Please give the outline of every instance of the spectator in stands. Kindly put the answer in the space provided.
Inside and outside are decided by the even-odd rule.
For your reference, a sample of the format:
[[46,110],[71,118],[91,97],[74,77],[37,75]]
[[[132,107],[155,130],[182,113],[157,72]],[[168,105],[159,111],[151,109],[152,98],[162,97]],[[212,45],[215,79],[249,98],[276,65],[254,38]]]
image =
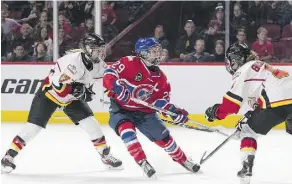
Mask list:
[[58,18],[59,23],[59,27],[62,27],[65,33],[68,34],[70,33],[70,24],[69,24],[67,19],[63,13],[59,13]]
[[262,1],[255,0],[255,1],[250,3],[248,10],[248,20],[251,26],[258,28],[260,26],[267,23],[268,9],[268,4]]
[[169,59],[169,53],[167,49],[163,49],[162,51],[163,61],[161,62],[167,62]]
[[157,25],[154,31],[154,36],[162,46],[163,49],[165,49],[169,50],[169,42],[165,36],[164,27],[161,25]]
[[35,45],[36,48],[36,45],[40,42],[44,43],[46,46],[46,48],[48,56],[53,56],[53,42],[51,38],[49,37],[48,36],[48,32],[46,27],[44,27],[44,29],[43,27],[39,33],[38,33],[36,42]]
[[216,20],[211,20],[208,26],[208,27],[204,32],[204,38],[206,45],[205,50],[208,52],[213,52],[214,50],[214,46],[215,40],[222,39],[224,39],[224,34],[221,33],[225,33],[219,30],[220,25],[218,21]]
[[117,18],[116,14],[112,7],[110,6],[109,2],[105,1],[102,1],[102,23],[103,29],[102,27],[104,37],[107,42],[109,41],[114,37],[118,35],[118,31],[115,25]]
[[253,43],[252,46],[252,50],[253,50],[257,53],[259,58],[264,61],[268,62],[272,61],[274,54],[274,52],[273,47],[271,42],[267,41],[267,35],[268,31],[265,28],[261,27],[257,30],[257,32],[258,40]]
[[47,11],[44,11],[40,14],[39,21],[34,29],[34,36],[37,37],[38,33],[40,33],[42,28],[46,28],[49,36],[50,37],[52,38],[53,28],[53,27],[52,23],[49,23],[48,20],[48,15]]
[[21,43],[25,50],[29,55],[32,55],[33,53],[34,38],[31,35],[32,29],[29,24],[25,23],[23,24],[22,25],[20,31],[21,35],[17,38],[14,40],[12,45],[15,45],[15,43]]
[[35,53],[31,59],[31,61],[40,62],[47,62],[52,61],[52,57],[50,57],[47,53],[47,48],[46,44],[45,44],[42,42],[38,42],[35,47]]
[[222,4],[223,3],[218,3],[218,5],[215,9],[215,19],[213,20],[211,20],[209,24],[213,24],[211,22],[215,20],[217,22],[218,28],[218,29],[216,33],[219,34],[225,34],[225,28],[224,13],[224,8]]
[[80,17],[82,17],[81,21],[82,20],[83,20],[87,19],[92,18],[92,14],[94,6],[94,2],[92,1],[83,1],[85,2],[81,2],[80,7]]
[[62,57],[65,53],[67,50],[72,49],[76,46],[74,45],[73,44],[72,37],[68,36],[70,35],[65,34],[65,33],[62,27],[60,27],[59,30],[58,38],[59,50],[59,57]]
[[90,19],[85,20],[85,24],[81,24],[81,28],[80,28],[82,35],[82,37],[86,37],[88,34],[93,33],[94,33],[94,20],[92,18],[88,18]]
[[178,40],[175,49],[175,54],[182,60],[184,60],[185,56],[190,53],[193,52],[194,48],[194,44],[196,40],[201,38],[198,33],[195,32],[196,27],[193,21],[192,20],[188,20],[185,24],[184,28],[185,32]]
[[225,54],[224,45],[224,41],[222,40],[217,40],[215,43],[215,53],[214,53],[212,61],[217,62],[224,62],[225,60]]
[[236,40],[236,36],[237,30],[241,28],[245,28],[247,31],[248,21],[247,23],[247,18],[246,14],[242,11],[242,7],[241,4],[237,3],[235,5],[234,3],[233,12],[234,16],[230,25],[231,27],[231,42],[235,42]]
[[275,2],[271,3],[269,10],[268,19],[268,23],[278,24],[282,26],[289,24],[292,18],[292,5],[291,5],[286,1],[273,1]]
[[82,21],[80,20],[79,15],[80,17],[80,12],[79,7],[80,9],[79,2],[71,1],[65,1],[61,3],[59,7],[59,12],[64,14],[68,19],[72,25],[73,26],[79,26]]
[[13,31],[14,31],[18,30],[21,26],[18,22],[12,19],[8,18],[7,18],[9,14],[8,8],[9,8],[7,4],[3,3],[2,2],[1,11],[1,25],[3,33],[3,36],[8,39],[12,39],[11,38]]
[[13,53],[8,55],[6,61],[16,61],[14,62],[21,61],[30,61],[31,59],[32,58],[28,55],[23,46],[22,43],[15,43],[14,46],[15,46],[13,50]]
[[190,53],[185,56],[184,61],[185,62],[208,62],[212,61],[212,57],[209,53],[205,52],[204,53],[205,45],[205,41],[201,39],[197,39],[199,40],[196,40],[195,47],[194,46],[195,51]]
[[236,34],[237,41],[234,43],[245,43],[246,45],[250,45],[249,44],[247,41],[247,37],[245,29],[238,29],[237,32],[237,36]]

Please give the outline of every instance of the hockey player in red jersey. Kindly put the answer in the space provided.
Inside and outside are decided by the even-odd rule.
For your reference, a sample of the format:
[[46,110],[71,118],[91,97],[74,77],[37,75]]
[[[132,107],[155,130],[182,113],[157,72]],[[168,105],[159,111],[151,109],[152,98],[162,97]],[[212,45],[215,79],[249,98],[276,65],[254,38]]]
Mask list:
[[105,137],[97,120],[94,118],[93,113],[87,102],[91,101],[94,94],[92,87],[95,82],[102,79],[106,65],[103,60],[106,55],[106,44],[100,36],[95,34],[90,34],[81,41],[80,46],[81,49],[70,51],[64,56],[58,59],[57,62],[51,70],[49,75],[45,79],[42,85],[35,95],[33,99],[28,117],[28,121],[23,128],[14,138],[9,148],[1,161],[1,168],[3,173],[11,173],[16,167],[14,160],[19,153],[29,142],[31,140],[39,134],[42,129],[45,129],[48,122],[54,112],[58,107],[62,107],[65,114],[71,119],[73,123],[87,132],[93,145],[101,157],[103,163],[111,168],[122,168],[122,161],[114,157],[110,152],[110,147],[107,145]]
[[206,110],[206,119],[211,122],[217,119],[221,120],[230,114],[237,113],[243,103],[247,103],[255,110],[251,113],[246,113],[250,116],[247,121],[238,123],[237,127],[241,141],[240,147],[243,167],[238,173],[242,184],[249,184],[255,157],[255,153],[257,149],[257,134],[265,135],[275,126],[283,122],[287,119],[286,124],[288,134],[292,132],[292,123],[288,117],[292,114],[292,74],[275,68],[266,63],[256,59],[254,52],[249,49],[247,45],[243,44],[234,44],[229,47],[226,52],[226,67],[229,73],[233,75],[232,86],[230,90],[225,95],[221,104],[216,104]]
[[189,171],[196,173],[199,169],[199,165],[195,164],[190,160],[176,143],[174,139],[170,134],[168,129],[163,124],[156,111],[142,105],[138,104],[131,100],[133,98],[142,100],[157,107],[162,108],[177,114],[176,116],[171,116],[175,123],[185,123],[188,121],[187,112],[171,103],[170,102],[170,86],[165,75],[162,70],[158,67],[162,59],[162,48],[155,38],[141,38],[136,42],[135,47],[136,56],[131,56],[123,57],[105,70],[103,82],[107,95],[111,98],[110,115],[110,119],[109,124],[121,138],[125,144],[129,152],[137,163],[148,177],[152,177],[155,173],[154,168],[150,165],[139,141],[136,135],[136,128],[150,140],[166,151],[174,161],[180,164]]

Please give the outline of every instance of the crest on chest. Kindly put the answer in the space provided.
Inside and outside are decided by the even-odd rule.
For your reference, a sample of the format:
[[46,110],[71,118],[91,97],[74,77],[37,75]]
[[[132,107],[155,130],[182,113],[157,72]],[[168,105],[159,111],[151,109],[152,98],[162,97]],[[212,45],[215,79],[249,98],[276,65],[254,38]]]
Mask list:
[[134,89],[133,93],[133,97],[144,101],[150,98],[150,97],[154,92],[158,92],[160,90],[157,88],[158,84],[157,82],[154,86],[150,84],[143,84],[139,85]]

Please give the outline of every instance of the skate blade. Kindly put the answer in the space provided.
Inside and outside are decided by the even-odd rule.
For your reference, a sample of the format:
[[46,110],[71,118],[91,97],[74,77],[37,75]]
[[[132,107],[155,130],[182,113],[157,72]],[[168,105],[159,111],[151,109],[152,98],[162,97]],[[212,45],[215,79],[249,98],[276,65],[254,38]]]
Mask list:
[[108,165],[104,165],[104,167],[108,170],[113,171],[117,171],[124,170],[124,169],[123,165],[116,167],[115,167]]
[[147,174],[143,173],[144,177],[145,177],[150,180],[158,180],[158,178],[155,172],[155,174],[154,174],[150,177],[147,176]]
[[6,166],[1,166],[1,174],[7,174],[11,173],[14,169],[12,167]]
[[240,184],[250,184],[250,179],[251,177],[250,176],[246,176],[241,178],[240,179]]

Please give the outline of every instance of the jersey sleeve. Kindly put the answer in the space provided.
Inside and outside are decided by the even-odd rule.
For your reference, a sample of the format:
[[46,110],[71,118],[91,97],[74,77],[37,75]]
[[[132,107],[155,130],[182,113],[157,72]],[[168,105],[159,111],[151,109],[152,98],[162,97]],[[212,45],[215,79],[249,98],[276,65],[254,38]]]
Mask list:
[[263,88],[263,83],[265,79],[263,75],[261,75],[261,66],[260,66],[258,71],[253,69],[254,68],[254,64],[249,65],[251,66],[245,66],[245,68],[238,73],[236,73],[233,77],[232,86],[230,90],[224,95],[222,102],[218,108],[217,112],[216,113],[218,119],[223,119],[227,116],[231,114],[235,114],[239,111],[241,106],[242,106],[243,101],[250,99],[258,99]]
[[129,62],[133,59],[130,57],[124,57],[119,60],[111,65],[108,65],[104,72],[103,81],[103,87],[108,91],[113,89],[113,85],[114,81],[115,81],[120,78],[120,76],[124,74],[127,70],[126,69],[126,65],[128,68]]
[[82,63],[81,59],[81,55],[77,53],[78,54],[74,53],[75,54],[67,55],[59,59],[55,65],[51,70],[49,77],[49,81],[48,81],[54,91],[61,97],[63,97],[67,95],[72,92],[72,88],[71,84],[75,81],[79,79],[84,75],[85,69]]

